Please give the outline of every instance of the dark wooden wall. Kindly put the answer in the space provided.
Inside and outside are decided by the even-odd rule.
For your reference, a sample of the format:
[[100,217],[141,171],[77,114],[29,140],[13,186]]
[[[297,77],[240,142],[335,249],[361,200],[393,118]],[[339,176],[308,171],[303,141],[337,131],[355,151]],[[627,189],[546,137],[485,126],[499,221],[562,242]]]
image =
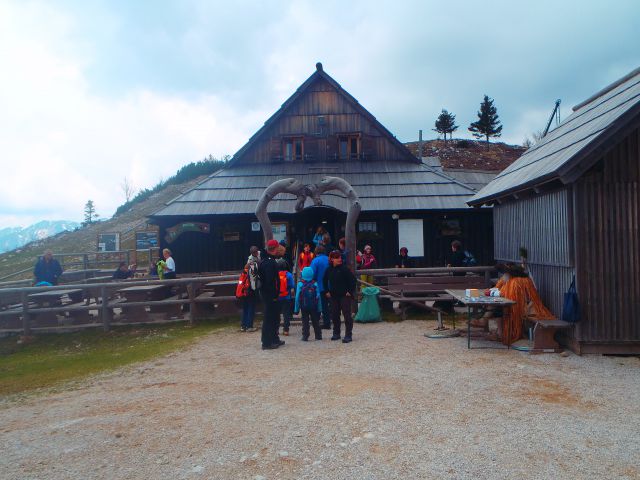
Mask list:
[[[579,291],[584,317],[577,332],[578,339],[586,344],[607,342],[617,344],[619,351],[626,351],[627,347],[640,352],[640,148],[640,130],[636,129],[621,141],[575,184],[576,226],[576,254]],[[592,345],[592,349],[597,351],[597,345]],[[630,345],[635,342],[635,348]]]
[[[281,142],[283,136],[304,136],[304,153],[313,157],[312,161],[323,161],[339,153],[337,134],[356,133],[361,134],[361,151],[367,160],[394,160],[406,158],[406,152],[400,152],[399,147],[391,142],[371,121],[359,112],[349,100],[325,80],[320,78],[313,83],[286,111],[277,121],[261,134],[261,138],[238,159],[237,163],[271,163],[276,155],[281,155]],[[323,117],[324,124],[320,124],[319,116]]]

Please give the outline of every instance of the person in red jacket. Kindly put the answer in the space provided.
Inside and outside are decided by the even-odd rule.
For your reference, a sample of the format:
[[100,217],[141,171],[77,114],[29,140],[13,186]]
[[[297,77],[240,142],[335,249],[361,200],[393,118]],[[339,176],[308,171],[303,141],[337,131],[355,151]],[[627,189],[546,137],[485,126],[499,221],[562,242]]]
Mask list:
[[315,256],[313,252],[311,252],[310,244],[305,243],[302,251],[299,255],[298,262],[299,272],[302,272],[303,269],[310,266],[312,261]]

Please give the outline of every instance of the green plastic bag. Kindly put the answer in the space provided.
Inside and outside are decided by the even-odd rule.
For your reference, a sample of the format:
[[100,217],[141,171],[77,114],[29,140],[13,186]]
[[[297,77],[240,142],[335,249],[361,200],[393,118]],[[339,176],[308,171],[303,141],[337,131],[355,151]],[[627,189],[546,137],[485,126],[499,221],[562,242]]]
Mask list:
[[363,298],[354,320],[361,323],[369,323],[382,321],[380,309],[377,296],[380,291],[377,287],[366,287],[362,289]]

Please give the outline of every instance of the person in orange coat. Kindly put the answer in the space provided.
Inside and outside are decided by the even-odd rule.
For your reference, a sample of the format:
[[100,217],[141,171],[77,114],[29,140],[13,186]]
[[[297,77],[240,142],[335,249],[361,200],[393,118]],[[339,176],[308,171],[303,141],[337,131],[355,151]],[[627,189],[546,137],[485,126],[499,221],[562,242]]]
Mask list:
[[298,261],[299,272],[302,272],[303,269],[310,266],[312,261],[315,257],[314,253],[311,250],[309,243],[304,243],[303,251],[299,254]]

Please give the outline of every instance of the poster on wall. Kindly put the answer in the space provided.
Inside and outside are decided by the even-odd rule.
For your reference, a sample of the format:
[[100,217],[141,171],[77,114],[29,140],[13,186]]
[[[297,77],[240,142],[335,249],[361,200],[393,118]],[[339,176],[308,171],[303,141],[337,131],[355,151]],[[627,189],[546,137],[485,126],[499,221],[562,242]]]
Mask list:
[[111,252],[118,251],[120,247],[120,233],[104,233],[98,235],[98,245],[97,251],[102,252]]
[[423,223],[423,219],[400,219],[398,222],[398,231],[399,247],[406,247],[408,250],[409,257],[424,257],[424,246]]
[[279,242],[283,240],[286,242],[287,240],[287,223],[285,222],[283,223],[273,223],[272,226],[273,238]]
[[158,232],[149,231],[147,232],[136,232],[136,250],[147,250],[150,248],[158,248]]
[[206,234],[210,234],[210,226],[208,223],[194,222],[183,222],[166,229],[165,239],[167,243],[171,243],[176,240],[176,238],[185,232],[197,232]]

